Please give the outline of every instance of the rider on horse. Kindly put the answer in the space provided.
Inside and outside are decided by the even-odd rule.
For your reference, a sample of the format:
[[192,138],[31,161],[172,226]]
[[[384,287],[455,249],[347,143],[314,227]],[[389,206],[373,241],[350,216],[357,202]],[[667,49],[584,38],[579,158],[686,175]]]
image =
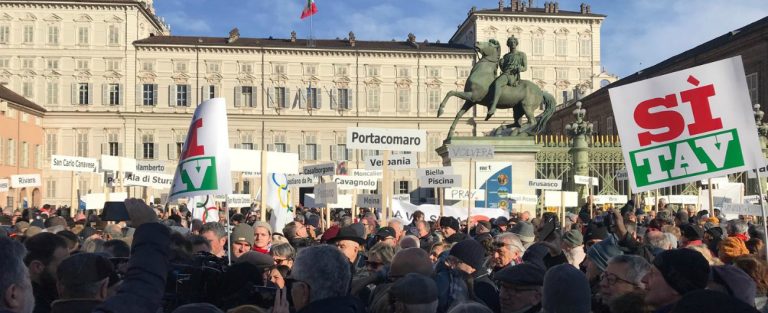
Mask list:
[[517,86],[520,79],[520,73],[527,70],[527,57],[525,53],[517,50],[518,40],[513,36],[508,38],[507,45],[510,49],[509,53],[505,54],[499,65],[502,71],[499,77],[494,81],[493,92],[493,101],[485,120],[487,120],[494,114],[501,95],[502,88],[507,84],[514,87]]

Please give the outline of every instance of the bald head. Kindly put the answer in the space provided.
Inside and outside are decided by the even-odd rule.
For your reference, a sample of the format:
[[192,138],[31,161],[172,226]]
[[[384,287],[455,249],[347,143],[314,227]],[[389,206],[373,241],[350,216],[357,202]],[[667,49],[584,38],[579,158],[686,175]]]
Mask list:
[[389,274],[390,277],[397,278],[401,277],[409,273],[417,273],[428,276],[431,276],[433,270],[432,265],[427,252],[419,248],[414,247],[401,250],[396,253],[392,261],[391,268]]
[[402,249],[413,248],[413,247],[418,248],[420,247],[420,243],[419,239],[415,236],[411,235],[406,235],[408,236],[403,237],[400,242],[399,244]]

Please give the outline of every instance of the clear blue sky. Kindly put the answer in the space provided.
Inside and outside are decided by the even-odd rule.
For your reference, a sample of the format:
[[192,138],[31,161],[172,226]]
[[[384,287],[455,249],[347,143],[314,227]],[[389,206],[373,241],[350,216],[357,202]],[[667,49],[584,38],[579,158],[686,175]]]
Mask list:
[[[715,37],[748,24],[768,15],[768,0],[743,0],[733,1],[711,0],[568,0],[560,2],[560,10],[577,11],[581,2],[590,2],[593,12],[608,15],[602,28],[602,63],[606,70],[623,77],[654,64]],[[472,6],[491,8],[498,6],[498,0],[315,0],[320,12],[313,18],[315,38],[345,38],[349,31],[354,31],[358,40],[405,40],[409,32],[415,33],[418,41],[425,40],[447,42]],[[308,37],[309,22],[298,19],[306,0],[154,0],[157,11],[171,26],[173,35],[193,35],[225,37],[231,28],[238,27],[242,37],[273,37],[287,38],[293,29],[302,37]],[[535,5],[541,7],[545,0],[534,0]]]

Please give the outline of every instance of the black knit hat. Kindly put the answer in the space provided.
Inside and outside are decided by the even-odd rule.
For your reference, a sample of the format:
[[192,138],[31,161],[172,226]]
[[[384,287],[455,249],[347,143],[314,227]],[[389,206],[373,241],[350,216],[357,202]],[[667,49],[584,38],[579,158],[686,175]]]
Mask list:
[[485,248],[478,242],[474,240],[464,240],[454,245],[448,254],[457,258],[462,262],[470,266],[476,270],[483,268],[484,262],[485,252]]
[[751,305],[745,303],[725,293],[711,290],[699,290],[688,293],[680,299],[670,313],[760,313]]
[[682,236],[689,240],[699,240],[703,239],[704,234],[704,230],[701,226],[693,224],[684,224],[680,226]]
[[443,227],[448,227],[453,229],[458,232],[460,231],[460,225],[457,219],[453,217],[448,216],[446,217],[441,217],[440,222],[440,226]]
[[702,254],[694,250],[688,249],[678,249],[674,250],[669,250],[659,253],[655,258],[653,263],[662,275],[667,284],[675,290],[681,295],[697,290],[704,289],[708,283],[710,269],[708,261],[704,258]]
[[545,269],[537,265],[527,263],[523,263],[513,266],[508,266],[497,272],[493,275],[493,279],[516,286],[543,286],[543,284],[545,273]]

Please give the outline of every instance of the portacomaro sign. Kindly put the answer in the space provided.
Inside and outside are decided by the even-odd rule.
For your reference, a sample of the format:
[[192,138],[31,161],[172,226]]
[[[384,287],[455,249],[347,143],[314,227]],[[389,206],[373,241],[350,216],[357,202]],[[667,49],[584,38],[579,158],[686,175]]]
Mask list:
[[539,179],[535,179],[528,182],[528,186],[534,188],[534,189],[549,190],[561,190],[562,188],[562,182],[563,181],[559,180]]
[[387,129],[369,128],[351,127],[347,129],[347,148],[354,149],[384,150],[391,151],[404,151],[421,152],[426,151],[426,130],[412,129]]
[[631,185],[635,193],[753,169],[762,165],[762,157],[741,57],[727,59],[618,87],[609,90],[610,96]]
[[377,179],[370,177],[348,176],[334,176],[333,179],[339,189],[346,190],[356,189],[363,190],[377,190]]
[[85,172],[98,172],[98,160],[90,158],[75,157],[69,156],[51,155],[51,169],[54,170],[64,171]]
[[457,187],[461,187],[461,175],[441,175],[439,176],[423,176],[419,177],[419,186],[423,188],[442,188]]

